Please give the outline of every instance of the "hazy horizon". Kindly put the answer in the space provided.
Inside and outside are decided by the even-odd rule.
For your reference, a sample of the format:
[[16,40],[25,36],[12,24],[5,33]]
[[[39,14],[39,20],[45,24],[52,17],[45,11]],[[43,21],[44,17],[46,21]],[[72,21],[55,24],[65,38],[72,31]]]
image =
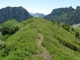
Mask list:
[[47,14],[51,13],[52,10],[57,8],[61,8],[64,7],[62,8],[67,7],[73,6],[71,7],[76,8],[78,6],[80,6],[80,2],[79,4],[80,0],[65,0],[67,1],[63,0],[65,1],[61,0],[60,1],[58,0],[54,0],[56,1],[50,0],[45,0],[47,1],[43,0],[5,0],[7,1],[3,0],[0,0],[0,9],[8,6],[15,7],[23,6],[21,7],[23,7],[28,11],[32,13],[40,13]]

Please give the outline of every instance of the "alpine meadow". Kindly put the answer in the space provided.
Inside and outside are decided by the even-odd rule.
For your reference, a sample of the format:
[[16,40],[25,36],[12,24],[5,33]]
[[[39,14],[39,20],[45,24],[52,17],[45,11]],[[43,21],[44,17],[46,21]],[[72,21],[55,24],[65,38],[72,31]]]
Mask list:
[[[73,4],[75,3],[75,1],[72,2],[74,3],[69,3],[72,1],[70,0],[58,2],[58,0],[54,1],[48,0],[44,1],[40,0],[31,2],[33,0],[21,1],[17,0],[16,2],[17,2],[15,5],[15,1],[15,0],[13,1],[6,1],[4,5],[1,2],[5,2],[3,1],[0,2],[1,6],[0,7],[0,60],[80,60],[80,5],[79,7],[78,3],[79,1],[76,2],[77,4]],[[54,4],[58,3],[56,7]],[[62,2],[66,2],[65,4],[63,3],[62,5]],[[52,13],[51,11],[50,9],[52,9]],[[50,11],[50,13],[47,12]],[[45,5],[44,3],[45,1]],[[8,4],[9,3],[11,4]]]

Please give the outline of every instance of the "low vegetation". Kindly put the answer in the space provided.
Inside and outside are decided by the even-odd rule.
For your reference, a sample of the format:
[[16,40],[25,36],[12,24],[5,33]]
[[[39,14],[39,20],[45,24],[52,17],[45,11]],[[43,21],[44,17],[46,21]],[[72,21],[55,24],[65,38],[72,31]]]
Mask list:
[[11,35],[15,33],[15,32],[19,30],[19,25],[17,21],[13,19],[11,20],[9,20],[3,23],[2,26],[2,35],[7,35],[5,34]]
[[[2,37],[3,37],[0,42],[0,60],[46,60],[44,55],[46,55],[46,54],[49,56],[46,56],[50,59],[47,60],[80,60],[80,39],[76,37],[79,35],[75,33],[80,31],[77,31],[79,30],[73,28],[66,24],[62,24],[60,23],[59,25],[53,22],[45,20],[46,19],[38,18],[31,18],[27,20],[25,20],[25,21],[21,23],[16,23],[20,25],[20,29],[14,32],[14,34],[10,33],[12,32],[16,29],[14,27],[12,31],[12,28],[9,32],[8,35],[3,35]],[[3,25],[7,23],[7,22],[11,22],[9,21],[8,21],[5,23],[1,25]],[[19,25],[13,24],[13,27],[14,25],[18,26]],[[40,40],[40,38],[42,42],[37,41]],[[10,23],[9,27],[11,25]],[[39,35],[40,33],[41,35],[41,36]],[[5,25],[6,26],[9,24]],[[7,36],[9,35],[10,35],[11,36]],[[39,45],[40,42],[40,47]],[[45,54],[43,53],[45,52]],[[49,58],[50,56],[51,58]],[[9,28],[10,30],[10,27]]]

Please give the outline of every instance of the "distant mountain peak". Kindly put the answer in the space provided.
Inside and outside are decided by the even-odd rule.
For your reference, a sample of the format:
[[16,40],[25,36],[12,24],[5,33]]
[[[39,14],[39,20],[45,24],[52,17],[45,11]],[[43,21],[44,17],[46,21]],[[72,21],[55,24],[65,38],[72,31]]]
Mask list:
[[26,9],[21,6],[17,7],[13,7],[7,6],[7,7],[0,9],[0,23],[2,23],[9,19],[15,19],[19,22],[20,22],[27,19],[32,17],[28,12]]
[[43,18],[45,15],[46,14],[40,13],[30,13],[30,15],[34,17]]
[[72,8],[72,6],[68,7],[62,8],[59,8],[52,10],[52,12],[46,16],[44,18],[48,20],[54,20],[56,22],[60,20],[62,22],[64,22],[68,24],[72,25],[80,23],[80,6],[77,6],[76,9]]

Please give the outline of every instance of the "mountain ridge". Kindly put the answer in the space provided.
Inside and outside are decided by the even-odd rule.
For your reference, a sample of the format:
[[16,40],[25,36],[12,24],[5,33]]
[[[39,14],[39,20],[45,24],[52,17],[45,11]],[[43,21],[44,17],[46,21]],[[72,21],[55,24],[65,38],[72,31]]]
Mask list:
[[10,6],[0,9],[0,23],[2,23],[6,21],[7,20],[11,19],[15,19],[19,22],[20,22],[32,17],[28,12],[26,9],[21,6],[17,7],[11,7]]
[[74,30],[71,32],[68,31],[61,27],[62,26],[58,27],[59,26],[55,23],[53,24],[52,22],[41,18],[31,18],[27,20],[26,20],[21,23],[20,22],[21,27],[20,30],[19,30],[8,38],[5,42],[6,42],[6,47],[4,49],[0,50],[0,59],[3,60],[10,60],[8,59],[13,60],[34,60],[32,59],[37,60],[46,60],[46,57],[48,58],[47,60],[79,60],[80,58],[80,41],[79,39],[75,37],[75,33]]
[[59,21],[72,25],[80,23],[80,19],[79,21],[80,17],[79,19],[80,7],[79,6],[75,7],[77,8],[75,9],[70,6],[71,7],[61,8],[53,9],[51,13],[44,17],[45,19],[49,20],[53,20],[54,22]]

